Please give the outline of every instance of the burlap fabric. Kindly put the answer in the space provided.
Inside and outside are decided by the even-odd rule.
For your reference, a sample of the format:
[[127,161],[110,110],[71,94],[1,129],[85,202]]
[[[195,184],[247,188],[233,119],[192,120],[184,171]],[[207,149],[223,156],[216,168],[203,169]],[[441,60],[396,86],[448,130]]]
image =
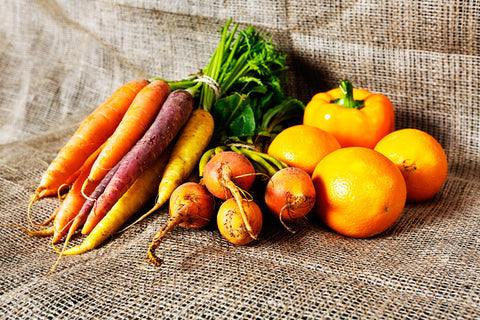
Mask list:
[[[125,0],[107,1],[1,0],[0,5],[0,224],[0,318],[15,319],[398,319],[472,319],[480,317],[480,237],[479,119],[480,101],[480,2],[452,0],[350,1],[238,1],[141,1]],[[263,32],[269,32],[276,44],[288,54],[290,69],[286,91],[306,103],[314,93],[335,87],[342,78],[349,78],[355,85],[388,95],[395,105],[397,128],[414,127],[430,132],[444,147],[449,160],[449,174],[443,190],[431,200],[418,204],[408,204],[396,224],[378,237],[362,240],[346,238],[330,231],[314,219],[306,221],[296,234],[291,234],[270,218],[258,241],[251,245],[240,247],[228,244],[213,226],[199,231],[176,229],[166,238],[158,252],[166,261],[162,267],[154,268],[143,263],[149,241],[167,218],[165,208],[124,233],[114,236],[100,248],[83,255],[63,258],[52,275],[44,277],[58,258],[48,239],[28,236],[15,226],[28,226],[26,211],[30,195],[44,170],[81,120],[122,84],[134,78],[160,76],[170,79],[180,79],[204,66],[219,41],[218,30],[230,16],[242,26],[252,25]],[[32,215],[36,221],[44,220],[58,204],[58,200],[50,199],[36,203]]]

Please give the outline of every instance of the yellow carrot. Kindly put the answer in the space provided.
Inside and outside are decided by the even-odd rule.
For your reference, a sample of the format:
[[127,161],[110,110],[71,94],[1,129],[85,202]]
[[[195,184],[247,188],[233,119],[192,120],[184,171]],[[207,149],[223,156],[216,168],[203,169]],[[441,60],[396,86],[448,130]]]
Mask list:
[[192,113],[188,121],[182,129],[174,146],[169,160],[167,164],[158,188],[158,192],[155,205],[151,209],[132,224],[130,226],[142,220],[150,214],[158,209],[167,202],[176,187],[183,183],[193,171],[206,147],[207,147],[213,134],[214,126],[214,119],[208,111],[201,109],[195,109]]
[[95,227],[85,239],[82,243],[78,245],[63,251],[61,254],[66,255],[73,255],[80,254],[93,249],[97,247],[119,230],[122,225],[135,213],[145,205],[155,194],[155,188],[159,183],[170,153],[171,148],[167,148],[153,165],[146,169],[144,172],[118,201],[107,214]]

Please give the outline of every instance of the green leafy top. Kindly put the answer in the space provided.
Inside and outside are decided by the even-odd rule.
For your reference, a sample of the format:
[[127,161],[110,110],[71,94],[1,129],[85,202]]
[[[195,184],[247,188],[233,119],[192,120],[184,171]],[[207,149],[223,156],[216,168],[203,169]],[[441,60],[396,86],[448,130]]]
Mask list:
[[195,89],[198,100],[198,107],[210,111],[215,121],[215,130],[211,145],[220,145],[232,140],[253,144],[262,152],[270,140],[286,126],[296,122],[300,122],[305,108],[301,101],[284,96],[281,86],[281,82],[286,80],[287,62],[287,56],[273,45],[269,35],[257,32],[254,27],[250,26],[238,32],[238,23],[233,26],[232,31],[228,32],[232,19],[229,19],[225,26],[220,29],[221,38],[218,46],[206,67],[197,74],[189,79],[178,81],[168,81],[172,89],[181,88]]

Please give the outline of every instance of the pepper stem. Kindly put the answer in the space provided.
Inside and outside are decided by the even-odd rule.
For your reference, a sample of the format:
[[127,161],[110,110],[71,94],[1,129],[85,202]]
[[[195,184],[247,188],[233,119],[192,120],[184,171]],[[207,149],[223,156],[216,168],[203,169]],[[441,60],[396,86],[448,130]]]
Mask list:
[[362,108],[364,104],[364,100],[355,100],[353,97],[353,87],[352,83],[348,80],[342,80],[339,85],[340,91],[341,89],[342,94],[341,98],[334,101],[332,102],[344,107],[345,108],[353,108],[358,109]]

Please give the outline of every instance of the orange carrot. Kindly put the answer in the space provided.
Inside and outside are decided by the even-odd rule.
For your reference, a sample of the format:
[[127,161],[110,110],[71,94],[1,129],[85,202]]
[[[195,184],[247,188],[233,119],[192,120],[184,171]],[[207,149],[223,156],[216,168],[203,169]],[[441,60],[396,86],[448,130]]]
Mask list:
[[[57,261],[51,269],[49,275],[55,269],[63,255],[73,255],[80,254],[97,247],[114,234],[129,218],[146,204],[151,199],[155,192],[155,186],[157,186],[160,180],[170,152],[170,148],[167,148],[151,166],[149,166],[112,208],[108,213],[95,227],[82,243],[67,250],[68,243],[74,232],[81,223],[79,217],[81,213],[76,217],[70,226],[62,249],[60,250],[53,245],[54,250],[59,254]],[[111,170],[104,179],[105,181],[110,174],[116,170],[117,166]]]
[[[90,170],[93,163],[93,162],[87,160],[77,171],[74,175],[70,176],[70,178],[66,181],[70,181],[65,187],[68,190],[67,187],[69,187],[75,182],[82,172],[87,171],[87,172]],[[62,210],[62,204],[42,223],[34,223],[30,217],[30,212],[28,215],[29,220],[30,220],[32,225],[43,226],[47,225],[48,224],[54,220],[58,212]],[[98,156],[99,152],[103,146],[103,144],[100,148],[95,151],[96,156],[94,157]],[[63,201],[68,194],[68,191],[67,193],[67,194],[62,196],[64,197],[62,199]],[[62,187],[59,187],[63,190],[59,190],[59,193],[64,191]],[[69,180],[73,179],[72,181]],[[85,180],[85,178],[82,179]],[[60,194],[59,197],[60,199]]]
[[77,215],[85,199],[81,193],[81,187],[87,177],[93,163],[101,150],[102,146],[98,149],[90,156],[82,167],[82,171],[74,183],[72,188],[60,205],[48,219],[43,223],[38,226],[44,226],[53,221],[53,226],[47,228],[42,230],[35,231],[22,229],[25,233],[35,236],[41,237],[53,235],[53,243],[57,243],[66,232],[67,225],[71,224],[71,220]]
[[30,235],[38,237],[45,237],[50,236],[54,234],[54,227],[52,226],[48,227],[48,228],[36,231],[28,230],[25,229],[21,227],[20,228],[22,231]]
[[147,80],[138,79],[124,85],[118,89],[102,104],[89,115],[81,124],[77,130],[51,163],[42,177],[41,181],[32,198],[29,208],[37,200],[44,197],[57,194],[58,188],[68,183],[72,183],[72,176],[78,175],[78,170],[89,156],[105,142],[111,134],[112,134],[135,97],[140,90],[148,84]]
[[125,115],[115,131],[107,141],[104,149],[100,154],[94,164],[86,182],[83,187],[85,188],[89,183],[98,182],[106,175],[109,169],[113,168],[132,147],[143,135],[147,130],[155,118],[165,100],[170,92],[170,88],[168,84],[161,80],[154,80],[140,91],[125,114]]
[[86,161],[82,171],[79,176],[75,181],[71,189],[61,204],[57,212],[53,223],[54,225],[54,235],[52,241],[53,243],[57,243],[67,233],[70,226],[82,207],[86,200],[81,191],[83,184],[87,177],[96,158],[97,158],[103,147],[103,145],[95,151]]
[[185,90],[178,90],[172,91],[157,115],[154,121],[146,133],[122,159],[118,164],[119,166],[103,192],[97,200],[82,229],[82,234],[88,234],[108,212],[141,174],[147,168],[154,162],[170,144],[187,121],[193,109],[194,99],[191,93]]
[[[79,254],[95,248],[105,241],[121,228],[122,225],[151,200],[161,179],[162,174],[170,153],[170,148],[167,148],[159,157],[156,162],[149,166],[112,208],[99,222],[82,243],[63,252],[65,255]],[[66,244],[74,231],[69,231],[65,241]],[[73,230],[78,216],[70,228]]]

